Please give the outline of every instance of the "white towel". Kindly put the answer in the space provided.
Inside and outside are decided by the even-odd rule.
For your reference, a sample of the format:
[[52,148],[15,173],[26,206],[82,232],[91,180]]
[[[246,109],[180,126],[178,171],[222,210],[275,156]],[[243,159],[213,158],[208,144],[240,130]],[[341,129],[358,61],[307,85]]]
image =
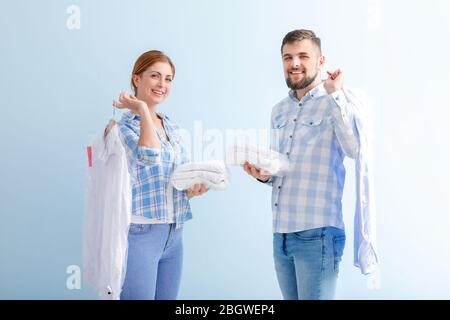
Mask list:
[[258,146],[245,144],[236,144],[230,147],[227,152],[227,163],[231,165],[242,165],[246,161],[262,170],[262,173],[277,176],[284,176],[290,169],[290,165],[286,156],[280,153],[270,149]]
[[176,168],[171,178],[171,181],[174,187],[179,190],[185,190],[196,184],[204,184],[211,189],[222,190],[226,188],[229,182],[228,175],[224,162],[222,161],[212,160],[214,161],[210,161],[191,163],[181,165]]

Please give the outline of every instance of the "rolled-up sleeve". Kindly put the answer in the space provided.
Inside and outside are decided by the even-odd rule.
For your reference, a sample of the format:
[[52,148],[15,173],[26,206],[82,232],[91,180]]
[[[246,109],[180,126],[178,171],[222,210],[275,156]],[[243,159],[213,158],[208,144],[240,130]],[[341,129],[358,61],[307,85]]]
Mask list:
[[137,164],[145,166],[153,166],[161,164],[161,150],[159,149],[139,145],[138,143],[139,137],[135,131],[126,124],[119,124],[120,131],[120,136],[128,157],[129,155]]
[[354,108],[351,102],[347,101],[347,100],[342,90],[339,90],[329,95],[330,99],[334,101],[331,111],[334,129],[338,140],[340,145],[347,156],[354,159],[358,152],[358,142],[355,130],[354,119]]

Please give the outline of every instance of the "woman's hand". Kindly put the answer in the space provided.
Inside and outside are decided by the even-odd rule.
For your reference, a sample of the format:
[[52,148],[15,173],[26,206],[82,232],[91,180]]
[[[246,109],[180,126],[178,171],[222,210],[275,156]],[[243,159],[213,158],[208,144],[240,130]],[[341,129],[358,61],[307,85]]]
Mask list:
[[209,189],[206,185],[202,184],[195,184],[195,185],[188,189],[187,191],[187,195],[189,199],[195,196],[199,196],[203,194],[209,190]]
[[114,100],[113,101],[113,106],[119,109],[121,109],[128,108],[132,113],[137,114],[141,114],[142,110],[146,110],[144,109],[148,106],[147,105],[144,101],[140,100],[137,99],[133,94],[129,95],[126,91],[122,91],[119,96],[119,100],[118,102]]

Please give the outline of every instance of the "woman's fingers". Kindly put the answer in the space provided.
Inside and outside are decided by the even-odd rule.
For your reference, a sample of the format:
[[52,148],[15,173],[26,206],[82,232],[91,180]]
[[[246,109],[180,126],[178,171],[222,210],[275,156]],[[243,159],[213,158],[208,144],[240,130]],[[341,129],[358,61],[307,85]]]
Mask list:
[[209,190],[209,189],[206,185],[202,184],[195,184],[195,185],[191,187],[192,188],[188,190],[189,193],[194,196],[198,196],[203,194]]
[[117,108],[124,108],[125,106],[125,104],[118,102],[114,100],[113,101],[113,106]]

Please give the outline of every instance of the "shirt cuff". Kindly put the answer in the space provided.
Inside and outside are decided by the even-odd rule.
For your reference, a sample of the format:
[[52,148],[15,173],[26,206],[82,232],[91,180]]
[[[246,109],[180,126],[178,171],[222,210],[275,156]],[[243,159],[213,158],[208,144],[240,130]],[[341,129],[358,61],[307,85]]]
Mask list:
[[257,178],[257,179],[259,182],[264,183],[266,184],[271,182],[272,178],[271,176],[269,179],[265,181]]
[[330,94],[330,95],[337,105],[340,106],[343,104],[346,99],[342,89],[340,89]]
[[342,89],[340,90],[338,90],[330,94],[331,99],[335,102],[335,104],[339,109],[340,112],[339,112],[344,122],[348,121],[347,120],[346,97]]
[[160,149],[153,148],[144,146],[139,146],[138,144],[137,148],[138,154],[138,161],[144,164],[150,165],[151,164],[159,163],[161,160],[161,153]]

